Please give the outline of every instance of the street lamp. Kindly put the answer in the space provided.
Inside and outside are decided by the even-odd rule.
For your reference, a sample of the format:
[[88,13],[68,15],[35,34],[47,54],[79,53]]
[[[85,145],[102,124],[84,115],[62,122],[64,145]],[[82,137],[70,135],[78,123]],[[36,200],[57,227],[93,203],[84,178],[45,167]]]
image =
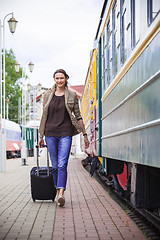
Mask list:
[[27,85],[27,90],[30,91],[31,89],[31,84],[29,82]]
[[[27,152],[26,143],[26,135],[25,131],[26,123],[26,92],[25,77],[26,79],[25,73],[25,69],[24,71],[22,67],[22,79],[23,83],[22,94],[22,112],[21,117],[22,115],[22,123],[21,121],[22,129],[22,137],[21,152],[22,166],[26,165]],[[30,72],[32,73],[34,66],[34,64],[30,61],[28,65],[29,69]],[[15,68],[16,72],[19,72],[20,64],[17,62],[15,62]]]
[[42,84],[40,82],[37,86],[37,90],[40,91],[41,91],[42,87]]
[[15,65],[15,70],[17,74],[19,71],[20,65],[16,60]]
[[13,12],[12,14],[12,18],[10,18],[10,20],[8,22],[10,30],[12,34],[15,32],[16,27],[18,20],[17,22],[13,16]]
[[30,61],[28,65],[30,72],[32,73],[34,68],[34,64]]
[[[3,25],[1,25],[1,19],[0,22],[0,108],[1,106],[0,113],[0,118],[3,119],[2,123],[3,125],[0,124],[0,138],[2,145],[1,143],[0,161],[0,171],[5,171],[6,169],[6,139],[5,120],[5,81],[5,19],[10,15],[12,15],[12,16],[9,21],[8,20],[10,30],[12,34],[14,33],[16,28],[17,22],[14,17],[13,18],[13,13],[10,13],[6,15],[3,20]],[[2,78],[2,44],[3,46],[3,81]],[[1,35],[2,37],[1,30],[3,27],[3,45],[1,42]],[[3,133],[2,131],[3,128]]]

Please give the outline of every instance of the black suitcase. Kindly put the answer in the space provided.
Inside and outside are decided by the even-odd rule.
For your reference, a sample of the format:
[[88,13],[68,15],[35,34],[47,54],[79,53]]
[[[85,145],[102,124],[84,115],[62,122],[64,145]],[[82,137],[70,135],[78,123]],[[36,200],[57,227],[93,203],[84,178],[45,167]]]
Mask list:
[[54,201],[55,197],[57,192],[55,187],[54,186],[52,171],[52,167],[49,167],[49,154],[47,149],[47,167],[39,167],[38,150],[38,146],[36,146],[37,150],[37,167],[33,167],[31,170],[30,174],[31,180],[31,193],[33,201],[38,200],[50,200]]

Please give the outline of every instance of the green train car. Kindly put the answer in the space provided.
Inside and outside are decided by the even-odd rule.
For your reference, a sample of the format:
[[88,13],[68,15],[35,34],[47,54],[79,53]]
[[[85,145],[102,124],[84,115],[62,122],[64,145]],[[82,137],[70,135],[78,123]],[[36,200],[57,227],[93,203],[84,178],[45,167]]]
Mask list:
[[[95,145],[94,155],[100,157],[103,172],[108,178],[112,178],[115,187],[120,194],[125,194],[137,208],[160,208],[160,150],[159,146],[160,140],[160,96],[159,92],[160,88],[160,0],[106,0],[103,5],[99,23],[94,41],[95,45],[94,52],[96,52],[96,72],[90,67],[93,60],[93,55],[89,67],[89,74],[96,82],[96,93],[93,94],[94,98],[90,95],[91,89],[87,80],[84,89],[88,89],[82,97],[81,109],[85,109],[86,106],[91,106],[90,109],[94,109],[94,116],[95,124],[92,128],[92,118],[87,118],[86,125],[87,132],[91,142],[91,146]],[[89,152],[93,153],[91,148]],[[96,98],[96,103],[93,102]]]
[[[27,157],[31,157],[34,156],[34,145],[38,143],[38,128],[36,127],[29,127],[25,126],[24,128],[23,126],[24,135],[26,140],[27,156]],[[21,127],[21,132],[22,130],[22,125]],[[22,134],[21,135],[22,137]]]

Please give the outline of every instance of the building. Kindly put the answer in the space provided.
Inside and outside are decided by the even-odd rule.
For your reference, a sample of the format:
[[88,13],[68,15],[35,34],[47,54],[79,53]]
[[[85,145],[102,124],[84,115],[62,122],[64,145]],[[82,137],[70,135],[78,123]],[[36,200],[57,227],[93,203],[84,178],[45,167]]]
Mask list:
[[29,122],[33,120],[40,120],[42,113],[42,96],[43,92],[47,90],[47,88],[42,87],[42,85],[40,83],[36,86],[31,86],[29,83],[27,86],[26,98],[27,112],[27,122]]

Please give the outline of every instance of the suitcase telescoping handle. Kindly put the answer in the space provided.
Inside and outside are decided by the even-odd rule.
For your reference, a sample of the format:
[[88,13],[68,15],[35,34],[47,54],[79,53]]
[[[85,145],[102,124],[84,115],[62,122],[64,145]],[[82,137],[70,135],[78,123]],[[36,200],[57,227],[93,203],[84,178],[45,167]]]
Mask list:
[[[38,158],[39,152],[39,147],[40,146],[36,145],[37,151],[37,176],[39,176],[39,156]],[[49,177],[49,155],[48,148],[47,151],[47,174]],[[42,147],[46,147],[47,148],[47,145],[41,145]]]

